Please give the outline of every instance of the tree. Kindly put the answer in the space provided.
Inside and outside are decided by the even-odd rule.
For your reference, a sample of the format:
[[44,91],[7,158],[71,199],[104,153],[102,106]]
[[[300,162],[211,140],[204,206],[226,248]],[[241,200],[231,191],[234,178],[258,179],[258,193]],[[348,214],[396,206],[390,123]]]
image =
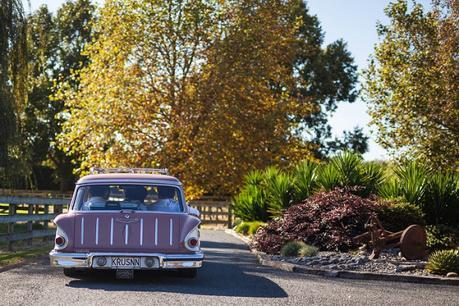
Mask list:
[[20,120],[23,109],[26,103],[27,77],[27,68],[26,59],[27,55],[26,34],[26,21],[21,1],[13,0],[3,0],[0,5],[0,177],[4,182],[0,183],[3,186],[8,186],[14,183],[13,180],[18,180],[21,175],[27,176],[27,170],[22,160],[24,156],[23,145],[21,134],[21,124]]
[[[345,101],[351,103],[355,101],[358,94],[356,86],[358,80],[357,73],[357,68],[344,40],[336,40],[323,48],[324,35],[317,17],[310,14],[304,0],[297,0],[291,8],[291,19],[299,19],[301,23],[296,32],[297,44],[296,53],[293,64],[293,73],[295,74],[297,83],[295,93],[308,107],[312,104],[314,111],[302,116],[293,118],[299,125],[298,133],[306,136],[316,146],[315,155],[320,158],[324,158],[335,150],[333,146],[337,142],[331,140],[331,128],[328,121],[329,116],[337,109],[339,102]],[[366,150],[368,137],[361,132],[353,134],[353,139],[360,137],[358,141],[364,145],[360,148]],[[353,144],[342,144],[348,148]],[[344,136],[343,142],[350,136]],[[350,135],[351,132],[345,132]]]
[[410,11],[406,0],[400,0],[389,5],[385,11],[390,20],[388,25],[379,24],[377,29],[381,42],[377,45],[369,66],[365,73],[366,83],[364,88],[373,124],[378,128],[378,142],[394,154],[419,159],[427,162],[434,168],[457,169],[459,165],[459,25],[459,2],[454,0],[434,1],[431,12],[425,12],[420,4],[414,4]]
[[196,193],[209,192],[229,193],[236,189],[246,171],[273,163],[284,163],[310,155],[310,146],[291,132],[297,125],[289,118],[307,116],[311,109],[291,94],[294,84],[291,70],[294,54],[296,23],[288,17],[289,1],[142,1],[106,1],[97,24],[98,39],[86,49],[92,63],[77,74],[81,84],[77,90],[63,88],[61,92],[69,109],[61,140],[61,147],[78,156],[82,170],[94,165],[107,166],[165,166],[186,182],[188,189]]
[[72,88],[78,88],[78,82],[72,78],[72,72],[86,66],[88,62],[87,56],[81,54],[86,44],[90,42],[93,36],[91,24],[94,19],[94,7],[89,0],[79,0],[75,1],[68,1],[59,8],[55,16],[50,13],[46,6],[42,6],[29,17],[29,85],[28,102],[25,112],[25,135],[28,141],[28,145],[31,149],[31,159],[36,187],[53,188],[52,181],[58,181],[62,191],[67,190],[71,185],[73,167],[71,157],[67,156],[56,144],[55,138],[61,131],[61,127],[65,119],[58,115],[64,110],[63,100],[53,98],[57,90],[55,82],[66,82]]
[[355,127],[353,131],[344,131],[343,136],[341,139],[335,137],[332,141],[327,141],[327,146],[323,150],[326,152],[322,152],[326,155],[336,154],[338,152],[343,152],[347,151],[355,153],[362,154],[368,151],[368,141],[369,137],[364,134],[362,128]]

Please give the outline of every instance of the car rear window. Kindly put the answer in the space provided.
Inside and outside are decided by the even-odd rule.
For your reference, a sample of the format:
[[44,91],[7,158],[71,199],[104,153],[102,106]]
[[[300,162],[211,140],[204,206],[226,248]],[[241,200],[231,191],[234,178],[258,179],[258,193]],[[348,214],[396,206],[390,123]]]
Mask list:
[[145,211],[172,212],[182,212],[180,191],[177,187],[171,186],[149,185],[90,185],[88,186],[82,186],[78,188],[74,206],[74,210],[85,211],[91,211],[124,210],[128,209],[132,210]]

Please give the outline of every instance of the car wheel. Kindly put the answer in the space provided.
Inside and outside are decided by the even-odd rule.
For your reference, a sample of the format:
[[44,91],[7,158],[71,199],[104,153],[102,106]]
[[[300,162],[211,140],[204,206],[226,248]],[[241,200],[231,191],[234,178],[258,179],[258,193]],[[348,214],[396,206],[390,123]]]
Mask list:
[[197,275],[198,269],[196,268],[185,268],[187,269],[183,269],[179,270],[180,277],[181,276],[187,278],[195,278]]

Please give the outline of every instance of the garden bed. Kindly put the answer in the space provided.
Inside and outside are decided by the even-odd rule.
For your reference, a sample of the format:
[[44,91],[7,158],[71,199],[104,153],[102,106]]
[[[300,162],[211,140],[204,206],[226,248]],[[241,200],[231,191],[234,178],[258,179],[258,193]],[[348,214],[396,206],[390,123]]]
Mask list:
[[359,279],[406,282],[435,284],[454,285],[459,286],[459,277],[444,277],[433,274],[424,269],[426,261],[410,261],[406,260],[399,255],[398,249],[392,249],[382,252],[380,258],[371,260],[368,257],[369,253],[364,251],[353,253],[325,252],[319,252],[317,256],[305,257],[285,257],[278,255],[271,255],[258,251],[252,247],[252,243],[250,238],[237,233],[231,229],[226,232],[245,242],[256,256],[260,264],[292,272],[319,275],[330,277],[336,277],[352,279]]

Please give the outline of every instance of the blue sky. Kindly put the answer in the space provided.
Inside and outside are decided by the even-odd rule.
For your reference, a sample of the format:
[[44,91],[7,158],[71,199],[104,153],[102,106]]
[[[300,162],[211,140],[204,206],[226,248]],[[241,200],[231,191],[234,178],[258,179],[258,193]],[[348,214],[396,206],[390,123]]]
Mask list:
[[[307,3],[311,13],[318,16],[320,22],[325,33],[325,43],[329,43],[338,39],[342,38],[348,43],[348,47],[353,56],[360,70],[366,67],[368,58],[373,51],[373,47],[377,41],[376,26],[377,20],[387,24],[387,18],[384,14],[384,8],[392,1],[386,0],[309,0]],[[374,132],[369,126],[370,117],[367,113],[367,108],[364,102],[359,100],[351,104],[349,103],[341,103],[337,111],[330,119],[334,135],[340,136],[344,130],[350,130],[356,126],[363,127],[366,132],[371,136],[369,152],[365,154],[365,159],[383,159],[388,158],[387,152],[376,143]],[[42,4],[47,4],[51,10],[56,10],[65,0],[31,0],[31,7],[33,11]],[[417,2],[423,4],[424,7],[429,6],[430,0],[417,0]],[[101,4],[104,0],[97,0]]]

